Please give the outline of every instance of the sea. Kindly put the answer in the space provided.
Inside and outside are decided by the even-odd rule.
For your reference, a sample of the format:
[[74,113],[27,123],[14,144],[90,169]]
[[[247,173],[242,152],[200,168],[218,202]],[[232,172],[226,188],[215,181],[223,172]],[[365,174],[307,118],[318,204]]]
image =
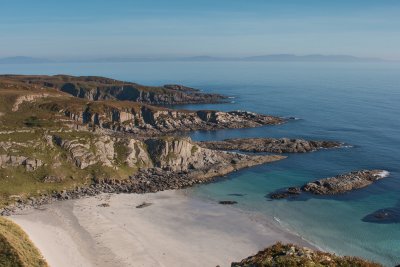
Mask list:
[[[135,62],[131,63],[93,63],[25,64],[0,65],[0,74],[62,74],[103,76],[150,85],[158,85],[176,83],[198,88],[205,92],[224,94],[230,97],[227,103],[217,104],[182,105],[172,107],[188,109],[244,110],[284,117],[297,118],[281,125],[246,129],[236,129],[213,131],[197,131],[189,134],[193,140],[222,140],[228,138],[265,137],[278,137],[301,138],[316,140],[334,140],[344,142],[347,147],[304,154],[288,154],[285,160],[239,171],[210,184],[197,186],[189,190],[191,196],[209,201],[230,200],[238,201],[237,208],[264,216],[322,249],[344,255],[360,256],[390,266],[400,263],[400,221],[385,219],[385,223],[364,221],[364,217],[378,210],[387,209],[400,213],[400,63],[278,62]],[[323,197],[304,197],[293,200],[271,200],[266,196],[270,193],[289,186],[300,186],[310,181],[362,169],[380,169],[389,171],[390,175],[368,187],[339,196]]]

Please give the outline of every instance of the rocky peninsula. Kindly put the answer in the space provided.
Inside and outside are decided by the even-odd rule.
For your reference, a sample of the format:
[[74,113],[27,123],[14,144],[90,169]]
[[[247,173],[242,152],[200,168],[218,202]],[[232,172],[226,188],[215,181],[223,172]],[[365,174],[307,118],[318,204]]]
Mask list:
[[200,90],[181,85],[171,84],[160,86],[146,86],[135,83],[117,80],[103,77],[93,76],[80,76],[58,75],[51,76],[41,75],[0,75],[0,81],[11,83],[16,83],[25,84],[31,87],[45,89],[51,89],[60,91],[76,97],[94,101],[103,100],[108,100],[131,101],[159,105],[186,104],[213,103],[227,102],[227,97],[219,94],[209,94],[200,92]]
[[355,171],[345,174],[335,176],[314,181],[306,184],[301,187],[290,187],[286,189],[270,194],[269,197],[273,199],[279,199],[293,197],[297,196],[304,192],[310,193],[316,195],[336,195],[345,193],[354,190],[363,188],[389,175],[388,171],[380,170],[361,170],[359,171]]
[[340,142],[330,141],[310,141],[302,139],[296,139],[282,138],[278,139],[274,138],[237,138],[235,139],[226,139],[222,141],[210,141],[198,142],[199,145],[210,149],[223,150],[236,150],[246,152],[259,152],[282,153],[303,153],[315,151],[321,149],[325,149],[338,148],[344,145]]

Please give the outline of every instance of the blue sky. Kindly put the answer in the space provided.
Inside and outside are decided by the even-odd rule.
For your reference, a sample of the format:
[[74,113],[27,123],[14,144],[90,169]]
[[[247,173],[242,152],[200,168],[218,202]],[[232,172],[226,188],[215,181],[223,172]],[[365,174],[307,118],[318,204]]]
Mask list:
[[393,59],[400,59],[400,1],[394,0],[201,0],[106,0],[0,0],[0,57],[23,55],[28,56],[62,58],[125,56],[185,56],[202,55],[225,56],[242,56],[283,53],[306,54],[345,54]]

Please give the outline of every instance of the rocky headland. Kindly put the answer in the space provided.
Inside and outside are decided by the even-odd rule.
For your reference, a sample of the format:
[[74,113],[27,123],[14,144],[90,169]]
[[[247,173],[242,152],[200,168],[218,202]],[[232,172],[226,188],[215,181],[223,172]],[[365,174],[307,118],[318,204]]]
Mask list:
[[108,78],[93,76],[79,76],[57,75],[52,76],[38,75],[0,75],[0,80],[28,85],[32,87],[39,88],[54,89],[71,95],[76,97],[94,101],[103,100],[111,100],[130,101],[160,105],[183,104],[215,103],[226,102],[228,97],[217,94],[209,94],[200,92],[200,90],[181,85],[172,84],[161,86],[146,86],[135,83],[117,80]]
[[382,265],[364,260],[359,258],[346,256],[342,257],[334,254],[310,249],[305,247],[300,247],[293,244],[286,244],[278,243],[261,251],[256,254],[245,259],[240,262],[232,263],[230,267],[268,267],[272,266],[277,267],[285,267],[289,266],[293,267],[316,266],[324,266],[331,267],[342,266],[365,267],[382,267]]
[[310,141],[302,139],[296,139],[282,138],[278,139],[274,138],[237,138],[235,139],[228,139],[221,141],[210,141],[198,142],[199,145],[210,149],[223,150],[237,150],[245,152],[259,152],[282,153],[303,153],[315,151],[321,149],[325,149],[338,148],[344,145],[340,142],[330,141]]
[[362,170],[358,171],[354,171],[346,174],[338,175],[334,177],[325,178],[308,183],[300,187],[290,187],[286,189],[278,191],[269,195],[270,198],[274,199],[278,199],[295,197],[299,195],[304,192],[310,193],[316,195],[336,195],[345,193],[354,190],[366,187],[371,184],[389,175],[388,171],[380,170]]

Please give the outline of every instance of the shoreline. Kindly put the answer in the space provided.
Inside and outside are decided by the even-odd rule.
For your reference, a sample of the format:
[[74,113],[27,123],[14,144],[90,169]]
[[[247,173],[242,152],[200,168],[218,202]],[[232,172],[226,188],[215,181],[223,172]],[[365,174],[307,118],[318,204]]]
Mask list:
[[[45,206],[39,210],[31,209],[9,217],[24,229],[51,266],[116,266],[173,266],[230,266],[231,262],[241,260],[278,241],[289,242],[308,247],[315,248],[312,244],[277,224],[273,219],[246,212],[234,207],[214,203],[191,196],[184,190],[171,190],[154,193],[138,194],[102,194],[97,196],[59,202]],[[135,208],[144,202],[153,204],[143,208]]]

